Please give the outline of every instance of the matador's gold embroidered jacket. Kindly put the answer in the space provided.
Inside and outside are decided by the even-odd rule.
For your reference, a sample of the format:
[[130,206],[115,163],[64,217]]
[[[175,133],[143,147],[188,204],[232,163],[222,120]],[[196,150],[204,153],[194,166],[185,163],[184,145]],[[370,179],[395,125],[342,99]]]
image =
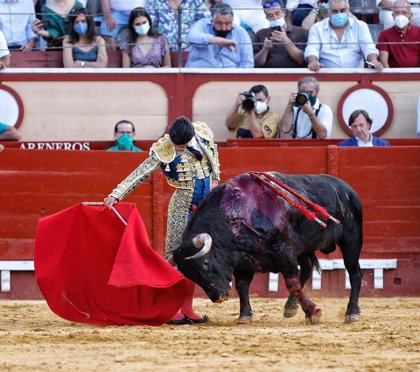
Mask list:
[[161,168],[169,184],[175,188],[186,189],[194,189],[195,179],[200,179],[211,176],[213,179],[220,180],[220,167],[217,146],[214,142],[214,137],[210,128],[203,122],[193,122],[195,132],[195,136],[204,153],[202,160],[198,160],[187,150],[177,154],[175,147],[168,134],[165,135],[152,145],[150,152],[150,156],[143,162],[115,188],[109,196],[114,197],[120,201],[125,197],[139,185],[147,179],[156,169]]

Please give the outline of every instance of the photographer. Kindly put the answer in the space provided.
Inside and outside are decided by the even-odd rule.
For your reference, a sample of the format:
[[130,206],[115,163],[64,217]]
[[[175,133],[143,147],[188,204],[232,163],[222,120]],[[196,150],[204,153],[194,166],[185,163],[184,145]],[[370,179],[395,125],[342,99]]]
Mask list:
[[249,92],[244,92],[239,94],[234,104],[227,114],[225,124],[230,131],[234,133],[237,138],[271,138],[276,137],[278,130],[280,115],[270,110],[268,105],[270,100],[267,88],[263,85],[256,85],[251,88]]
[[319,138],[323,139],[331,137],[333,116],[331,108],[325,104],[321,104],[317,96],[320,89],[319,83],[314,77],[302,77],[298,83],[298,92],[290,95],[289,101],[281,119],[279,137],[306,138]]

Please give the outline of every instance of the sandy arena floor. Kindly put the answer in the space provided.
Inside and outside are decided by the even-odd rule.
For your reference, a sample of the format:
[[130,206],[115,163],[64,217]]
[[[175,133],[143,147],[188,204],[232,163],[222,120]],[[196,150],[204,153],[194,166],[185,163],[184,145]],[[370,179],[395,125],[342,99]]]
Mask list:
[[286,319],[281,316],[284,299],[263,299],[252,297],[254,320],[252,324],[236,325],[239,303],[235,298],[219,305],[213,304],[207,299],[195,299],[196,309],[209,315],[213,322],[209,325],[146,327],[110,327],[104,328],[72,323],[61,319],[51,312],[45,302],[23,302],[0,301],[0,371],[180,371],[316,371],[420,371],[420,298],[361,298],[362,320],[349,325],[343,323],[346,299],[313,299],[323,310],[323,323],[317,326],[306,325],[303,312],[299,312],[295,318]]

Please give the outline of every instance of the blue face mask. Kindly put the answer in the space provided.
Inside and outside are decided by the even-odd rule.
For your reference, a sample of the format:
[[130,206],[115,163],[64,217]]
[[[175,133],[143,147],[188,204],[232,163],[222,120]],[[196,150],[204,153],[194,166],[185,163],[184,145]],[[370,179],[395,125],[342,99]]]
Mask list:
[[134,142],[134,140],[129,134],[125,133],[119,137],[116,141],[117,145],[118,145],[119,149],[126,151],[127,151],[131,150]]
[[340,13],[336,14],[333,14],[330,19],[332,25],[336,27],[342,27],[347,24],[348,20],[348,14],[346,13]]
[[73,26],[73,30],[80,36],[82,36],[86,34],[87,32],[88,26],[86,22],[78,22],[80,23],[75,23]]
[[135,26],[134,28],[136,33],[141,36],[147,35],[150,29],[150,27],[149,23],[147,23],[139,26]]

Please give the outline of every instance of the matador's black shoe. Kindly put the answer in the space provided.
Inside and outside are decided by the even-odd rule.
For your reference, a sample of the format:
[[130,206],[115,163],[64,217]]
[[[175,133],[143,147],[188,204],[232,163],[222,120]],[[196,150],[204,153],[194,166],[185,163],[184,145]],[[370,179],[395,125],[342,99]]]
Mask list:
[[190,325],[194,323],[193,320],[192,320],[185,316],[183,319],[173,319],[167,322],[166,323],[166,324],[171,325]]
[[185,319],[187,319],[191,321],[193,325],[194,324],[202,324],[209,323],[210,321],[209,317],[206,315],[205,314],[202,318],[198,319],[193,319],[189,318],[186,316],[185,315]]

